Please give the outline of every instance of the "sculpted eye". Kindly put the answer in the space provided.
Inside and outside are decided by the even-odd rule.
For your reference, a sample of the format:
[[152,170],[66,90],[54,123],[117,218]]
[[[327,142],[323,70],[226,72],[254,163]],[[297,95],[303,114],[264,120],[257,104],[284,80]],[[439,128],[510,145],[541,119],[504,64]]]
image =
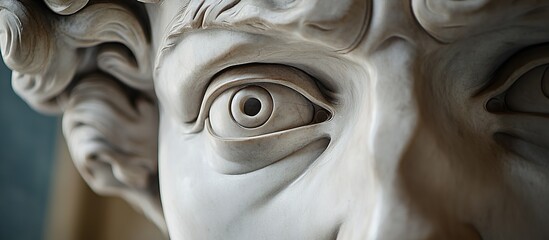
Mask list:
[[512,111],[521,112],[544,113],[549,115],[549,64],[545,64],[529,71],[518,79],[507,92],[505,100],[508,110]]
[[499,75],[501,81],[496,90],[495,96],[489,99],[486,104],[486,110],[497,115],[498,127],[494,134],[494,139],[507,150],[525,160],[549,167],[549,127],[549,54],[549,46],[538,46],[524,51],[513,57],[502,69],[503,74]]
[[491,112],[513,112],[530,113],[549,114],[549,64],[544,64],[546,65],[537,66],[523,74],[512,84],[506,92],[490,100],[487,104],[487,110]]
[[[328,113],[323,109],[314,104],[297,91],[287,87],[278,84],[268,83],[258,83],[237,87],[229,89],[220,95],[213,103],[210,109],[210,122],[213,132],[221,137],[248,137],[280,131],[302,126],[326,120]],[[313,119],[316,114],[318,119]]]
[[267,166],[282,159],[301,154],[300,161],[311,161],[317,158],[326,148],[330,140],[329,127],[322,123],[327,122],[332,118],[334,112],[330,102],[326,99],[314,79],[297,69],[291,67],[276,65],[254,65],[234,68],[219,75],[212,82],[207,92],[204,102],[210,104],[208,116],[205,120],[205,126],[210,144],[216,154],[208,159],[212,167],[221,173],[232,174],[241,174],[253,171]]

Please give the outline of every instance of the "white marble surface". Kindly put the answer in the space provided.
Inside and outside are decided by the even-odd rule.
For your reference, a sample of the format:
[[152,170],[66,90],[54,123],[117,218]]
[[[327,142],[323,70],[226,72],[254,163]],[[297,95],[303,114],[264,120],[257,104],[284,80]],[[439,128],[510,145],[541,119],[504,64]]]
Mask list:
[[549,162],[549,2],[530,0],[519,1],[473,0],[458,1],[442,0],[312,0],[228,0],[180,1],[176,0],[99,2],[61,0],[31,1],[3,0],[0,4],[0,44],[5,63],[14,70],[13,87],[35,110],[63,114],[63,127],[75,164],[84,178],[97,193],[121,196],[142,210],[174,240],[191,239],[548,239]]

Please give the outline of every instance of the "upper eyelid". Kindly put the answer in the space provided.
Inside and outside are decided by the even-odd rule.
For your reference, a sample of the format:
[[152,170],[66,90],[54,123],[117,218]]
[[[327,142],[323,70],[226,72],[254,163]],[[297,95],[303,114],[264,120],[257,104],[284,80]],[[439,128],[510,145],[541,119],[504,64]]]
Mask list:
[[208,115],[210,106],[216,98],[218,96],[228,89],[246,84],[259,83],[270,83],[282,85],[290,88],[298,92],[315,104],[327,110],[333,117],[335,110],[317,86],[315,80],[306,74],[292,67],[281,65],[262,65],[237,66],[220,74],[209,84],[202,100],[197,119],[191,123],[183,123],[184,133],[195,133],[201,131],[204,127],[204,120]]
[[490,96],[496,96],[504,93],[517,80],[524,74],[537,67],[549,63],[549,44],[542,44],[544,45],[533,46],[519,51],[513,55],[505,62],[499,66],[493,78],[494,79],[490,85],[480,90],[477,96],[482,96],[485,94],[490,94]]

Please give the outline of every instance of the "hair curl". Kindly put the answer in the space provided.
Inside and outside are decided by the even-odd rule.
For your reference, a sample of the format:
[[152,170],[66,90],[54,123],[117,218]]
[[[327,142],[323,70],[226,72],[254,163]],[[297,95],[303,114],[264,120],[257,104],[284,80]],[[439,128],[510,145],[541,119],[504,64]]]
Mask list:
[[[34,0],[1,0],[0,5],[0,47],[4,61],[13,70],[12,87],[32,107],[42,112],[63,114],[63,130],[75,165],[89,185],[98,193],[121,196],[140,209],[160,227],[165,230],[158,189],[157,160],[158,111],[153,90],[149,20],[143,4],[134,0],[118,1],[58,0],[46,0],[42,2]],[[158,2],[151,0],[142,2]]]

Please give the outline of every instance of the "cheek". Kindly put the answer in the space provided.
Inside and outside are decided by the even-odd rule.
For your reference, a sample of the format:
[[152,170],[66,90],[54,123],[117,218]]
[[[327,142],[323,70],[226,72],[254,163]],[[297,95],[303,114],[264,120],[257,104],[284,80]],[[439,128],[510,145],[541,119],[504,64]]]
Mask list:
[[[199,221],[193,220],[192,212],[187,211],[184,207],[185,203],[193,196],[187,193],[193,192],[196,184],[192,169],[199,166],[188,165],[193,162],[200,163],[201,155],[195,150],[200,148],[196,141],[189,140],[185,141],[175,136],[171,127],[166,126],[165,121],[162,121],[160,129],[159,146],[159,170],[161,198],[164,212],[171,239],[185,239],[187,234],[190,234],[197,227],[209,224]],[[186,159],[197,159],[197,161],[189,161]]]
[[[361,161],[356,157],[357,153],[337,151],[332,146],[323,151],[327,142],[319,141],[273,164],[253,172],[237,175],[228,175],[217,172],[207,163],[213,158],[218,157],[207,140],[204,132],[191,135],[184,135],[177,133],[175,125],[163,121],[161,128],[159,154],[161,197],[171,239],[267,239],[272,236],[281,239],[333,239],[344,221],[345,222],[350,209],[354,209],[353,213],[361,215],[367,212],[368,206],[364,199],[374,194],[368,194],[364,179],[369,175],[362,172],[365,168],[357,163],[349,165],[349,161]],[[303,160],[311,158],[311,154],[317,155],[310,161]],[[364,225],[360,220],[354,224]],[[279,229],[286,229],[282,234]]]
[[509,164],[509,170],[507,175],[506,175],[509,180],[509,184],[514,191],[520,195],[520,199],[518,199],[530,208],[528,214],[531,214],[528,224],[533,225],[542,229],[549,219],[549,207],[546,200],[549,199],[549,188],[546,186],[549,181],[549,170],[545,167],[541,167],[537,165],[529,164],[522,164],[516,160],[513,164]]

